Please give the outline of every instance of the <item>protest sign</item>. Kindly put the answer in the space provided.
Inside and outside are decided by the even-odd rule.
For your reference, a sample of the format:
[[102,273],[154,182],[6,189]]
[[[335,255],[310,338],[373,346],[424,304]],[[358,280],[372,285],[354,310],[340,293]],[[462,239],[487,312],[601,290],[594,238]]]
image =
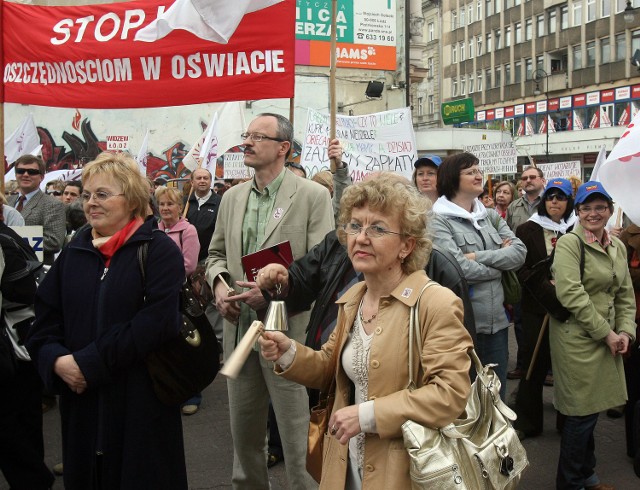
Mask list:
[[503,174],[516,173],[517,169],[517,161],[518,153],[513,142],[500,142],[502,143],[481,144],[477,145],[463,146],[463,151],[473,153],[479,160],[479,165],[485,175]]
[[[87,5],[51,6],[27,5],[10,2],[3,2],[3,73],[5,102],[79,108],[127,108],[171,106],[212,102],[293,97],[294,88],[295,0],[248,0],[241,2],[222,0],[135,0],[137,1]],[[25,26],[29,27],[29,36],[24,35]]]
[[[336,135],[343,147],[343,162],[348,164],[353,182],[358,182],[370,173],[378,171],[389,171],[398,173],[410,179],[413,171],[413,163],[417,158],[417,153],[410,108],[394,110],[358,116],[336,115]],[[303,147],[300,162],[305,168],[308,177],[331,167],[328,155],[329,133],[329,116],[309,108]]]
[[226,153],[223,155],[224,169],[224,179],[247,179],[253,177],[253,170],[245,166],[244,161],[244,153],[238,152],[231,153]]
[[35,251],[38,261],[43,262],[43,226],[12,226],[11,228],[27,242],[27,244]]
[[106,151],[119,151],[121,152],[128,151],[129,145],[129,136],[123,135],[124,136],[112,135],[108,135],[106,138]]
[[552,179],[559,178],[566,178],[573,176],[581,177],[581,161],[567,161],[565,162],[558,162],[542,164],[537,164],[537,166],[543,173],[544,177],[547,182]]

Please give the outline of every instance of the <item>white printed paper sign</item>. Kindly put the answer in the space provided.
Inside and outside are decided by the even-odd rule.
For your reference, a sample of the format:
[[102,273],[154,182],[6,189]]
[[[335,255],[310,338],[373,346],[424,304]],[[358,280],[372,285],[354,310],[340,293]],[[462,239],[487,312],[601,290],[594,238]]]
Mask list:
[[517,159],[518,153],[513,142],[502,142],[500,143],[481,144],[468,146],[463,146],[463,150],[473,154],[478,158],[480,167],[486,175],[517,173]]
[[[361,181],[368,174],[379,171],[391,171],[412,179],[413,163],[417,158],[415,136],[409,107],[395,110],[357,116],[336,115],[336,135],[343,147],[343,162],[348,164],[353,182]],[[309,108],[304,142],[300,162],[304,167],[309,178],[319,172],[331,168],[328,155],[329,133],[329,116]]]
[[43,227],[32,225],[30,226],[12,226],[11,228],[24,239],[27,244],[32,247],[39,261],[43,262]]
[[224,170],[224,179],[247,179],[253,177],[253,169],[251,169],[244,164],[244,153],[237,152],[223,154]]
[[548,183],[551,179],[558,178],[563,178],[567,179],[571,176],[581,177],[581,166],[580,161],[568,161],[564,162],[558,162],[542,164],[537,164],[537,166],[543,173],[545,179]]

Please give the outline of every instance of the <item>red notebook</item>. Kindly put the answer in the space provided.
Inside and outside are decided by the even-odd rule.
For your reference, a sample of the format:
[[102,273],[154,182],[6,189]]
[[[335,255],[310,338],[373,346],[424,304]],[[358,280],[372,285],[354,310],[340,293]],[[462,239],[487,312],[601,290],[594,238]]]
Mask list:
[[293,256],[291,246],[289,241],[285,241],[250,254],[242,256],[241,260],[247,277],[247,281],[254,282],[259,270],[269,264],[274,263],[280,264],[287,268],[293,261]]

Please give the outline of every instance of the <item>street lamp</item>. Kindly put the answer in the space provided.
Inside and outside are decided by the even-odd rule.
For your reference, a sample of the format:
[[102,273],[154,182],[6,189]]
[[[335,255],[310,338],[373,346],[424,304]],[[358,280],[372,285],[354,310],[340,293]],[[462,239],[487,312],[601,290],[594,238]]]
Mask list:
[[546,119],[545,123],[546,131],[546,162],[549,163],[549,126],[550,122],[549,109],[548,84],[548,78],[549,76],[544,69],[537,69],[533,74],[533,79],[535,83],[534,95],[537,96],[541,95],[540,84],[544,78],[545,82],[545,86],[544,93],[546,101],[546,111],[545,115]]
[[630,24],[634,23],[635,17],[635,10],[632,6],[632,4],[631,0],[627,0],[626,3],[626,7],[624,11],[624,19],[627,24]]

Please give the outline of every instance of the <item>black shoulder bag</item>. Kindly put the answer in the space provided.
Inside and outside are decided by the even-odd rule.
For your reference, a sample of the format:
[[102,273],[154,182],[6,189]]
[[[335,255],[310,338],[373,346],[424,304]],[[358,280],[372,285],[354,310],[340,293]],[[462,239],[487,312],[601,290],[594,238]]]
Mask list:
[[[146,359],[147,368],[153,383],[154,392],[164,404],[173,406],[182,404],[211,384],[215,378],[220,367],[219,358],[221,350],[217,339],[204,311],[205,305],[200,304],[193,293],[190,283],[187,279],[180,293],[180,310],[182,314],[182,327],[177,337],[169,341],[155,351],[149,353]],[[138,260],[143,282],[146,282],[146,261],[149,243],[146,241],[138,247]]]

